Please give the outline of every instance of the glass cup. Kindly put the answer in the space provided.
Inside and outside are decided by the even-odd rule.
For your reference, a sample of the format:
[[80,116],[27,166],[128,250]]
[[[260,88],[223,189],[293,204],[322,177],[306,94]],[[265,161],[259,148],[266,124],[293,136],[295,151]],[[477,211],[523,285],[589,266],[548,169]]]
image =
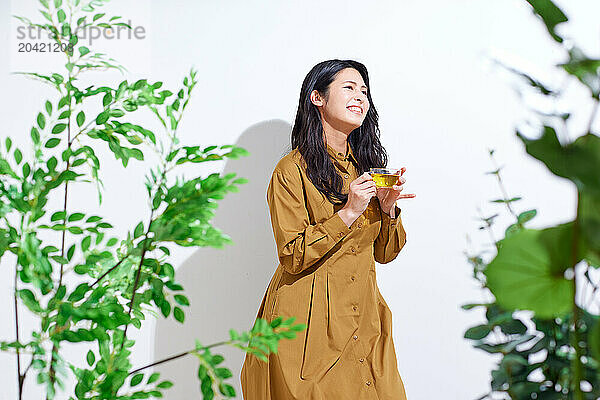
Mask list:
[[372,177],[377,187],[391,187],[398,183],[401,171],[399,169],[381,168],[370,168],[369,173]]

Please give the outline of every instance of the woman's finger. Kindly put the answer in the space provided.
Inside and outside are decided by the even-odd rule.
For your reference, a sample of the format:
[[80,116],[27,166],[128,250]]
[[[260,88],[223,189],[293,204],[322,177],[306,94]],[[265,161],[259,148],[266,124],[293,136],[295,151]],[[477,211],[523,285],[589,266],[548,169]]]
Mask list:
[[407,198],[412,198],[416,197],[416,194],[401,194],[398,198],[398,199]]

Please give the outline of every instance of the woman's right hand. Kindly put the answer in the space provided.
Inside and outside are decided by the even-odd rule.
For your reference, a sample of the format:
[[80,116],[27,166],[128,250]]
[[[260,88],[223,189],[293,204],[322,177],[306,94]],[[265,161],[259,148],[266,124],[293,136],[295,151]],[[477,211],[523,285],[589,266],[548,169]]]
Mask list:
[[372,197],[376,195],[376,185],[371,176],[368,172],[366,172],[350,183],[347,204],[338,212],[348,227],[349,226],[365,211]]

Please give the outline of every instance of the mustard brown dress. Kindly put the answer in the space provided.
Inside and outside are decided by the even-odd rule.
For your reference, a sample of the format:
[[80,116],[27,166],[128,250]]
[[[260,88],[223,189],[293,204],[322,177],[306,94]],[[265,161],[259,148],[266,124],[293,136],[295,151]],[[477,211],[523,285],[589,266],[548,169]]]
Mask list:
[[[270,353],[268,364],[247,352],[241,372],[241,383],[244,400],[406,400],[404,385],[398,371],[392,333],[392,314],[377,287],[375,261],[384,264],[394,260],[407,241],[400,215],[401,209],[395,206],[395,219],[382,211],[375,195],[365,210],[348,228],[337,212],[343,206],[333,204],[309,181],[300,152],[295,148],[277,163],[267,190],[267,197],[279,262],[262,300],[257,316],[270,322],[277,317],[296,317],[295,323],[303,323],[308,326],[293,339],[280,339],[277,353]],[[346,154],[338,153],[327,144],[327,151],[344,182],[343,192],[348,193],[350,183],[358,177],[357,164],[351,149],[347,143]]]

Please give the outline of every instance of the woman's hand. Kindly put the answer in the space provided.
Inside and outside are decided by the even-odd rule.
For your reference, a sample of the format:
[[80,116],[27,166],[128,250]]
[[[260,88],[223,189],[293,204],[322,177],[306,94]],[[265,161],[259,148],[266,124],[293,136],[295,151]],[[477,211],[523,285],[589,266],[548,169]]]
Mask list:
[[412,198],[416,197],[416,194],[401,194],[402,190],[403,190],[402,186],[407,180],[401,176],[406,171],[406,167],[402,167],[400,176],[397,184],[390,187],[376,187],[376,195],[379,200],[381,209],[387,214],[394,218],[398,216],[392,214],[396,201],[402,198]]
[[376,186],[371,176],[368,172],[366,172],[350,183],[349,188],[348,199],[344,207],[340,210],[338,212],[348,227],[365,211],[372,197],[376,195]]

